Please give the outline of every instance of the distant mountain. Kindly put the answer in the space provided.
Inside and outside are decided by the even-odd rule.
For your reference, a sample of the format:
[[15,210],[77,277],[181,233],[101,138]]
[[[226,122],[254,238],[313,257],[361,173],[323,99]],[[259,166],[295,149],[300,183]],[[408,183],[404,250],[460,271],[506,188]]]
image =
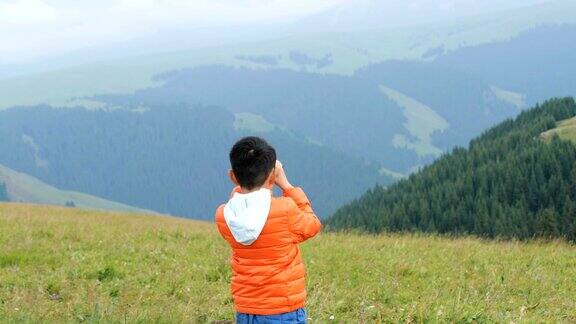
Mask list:
[[[257,49],[263,43],[273,40],[292,38],[300,39],[300,46],[296,46],[292,50],[304,52],[308,55],[315,54],[308,51],[304,43],[310,43],[310,35],[324,34],[322,38],[336,40],[332,34],[356,32],[373,34],[375,30],[388,30],[392,28],[411,28],[429,24],[440,25],[460,24],[484,17],[490,17],[490,21],[485,18],[481,25],[493,24],[497,20],[507,17],[509,21],[520,15],[525,15],[524,20],[532,26],[552,22],[547,12],[556,7],[569,5],[569,0],[556,1],[536,0],[481,1],[475,0],[460,0],[456,3],[446,0],[393,1],[375,0],[352,0],[297,20],[277,23],[242,24],[230,26],[193,27],[152,30],[143,36],[112,43],[84,48],[79,48],[63,53],[35,53],[36,58],[25,61],[4,63],[0,62],[0,80],[15,77],[41,73],[83,65],[88,65],[100,62],[145,56],[163,55],[176,52],[191,51],[207,48],[235,48],[240,44],[257,44]],[[557,22],[567,22],[563,16],[570,10],[556,10]],[[360,34],[356,34],[353,38],[360,39],[365,38]],[[262,53],[252,53],[249,55],[262,55]],[[469,41],[474,42],[473,37],[468,37]],[[429,31],[431,26],[426,26]],[[505,28],[499,31],[504,32]]]
[[260,42],[287,36],[293,34],[285,24],[257,24],[255,25],[244,25],[225,27],[215,27],[176,29],[164,29],[149,33],[145,36],[132,39],[122,42],[91,47],[78,49],[69,52],[56,54],[45,54],[29,62],[3,64],[0,60],[0,80],[16,77],[31,75],[83,65],[88,65],[105,61],[110,61],[129,58],[158,55],[180,51],[192,51],[205,48],[211,48],[236,45],[242,43]]
[[[119,46],[116,52],[106,49],[75,53],[89,62],[99,55],[110,54],[117,59],[80,65],[28,76],[0,80],[0,109],[13,107],[0,113],[0,150],[8,153],[0,157],[0,163],[57,187],[84,192],[128,204],[171,214],[210,219],[213,206],[224,199],[229,188],[225,177],[226,157],[215,152],[226,152],[232,142],[241,136],[256,133],[267,137],[286,152],[286,159],[297,165],[294,176],[310,190],[319,213],[326,215],[376,184],[385,184],[408,175],[458,145],[463,145],[489,127],[517,114],[528,105],[543,98],[573,94],[576,77],[571,58],[576,18],[576,1],[553,1],[546,3],[452,21],[412,27],[341,32],[296,33],[281,38],[231,45],[227,39],[224,46],[191,49],[159,54],[146,46],[150,38]],[[166,48],[175,44],[187,34],[175,33],[173,38],[166,37]],[[124,49],[144,52],[151,55],[122,57]],[[208,146],[211,152],[198,156],[197,149]],[[331,174],[345,174],[345,179],[335,180]],[[340,183],[351,183],[350,188],[343,188]],[[479,11],[486,4],[478,1]]]
[[438,64],[458,69],[474,75],[496,86],[522,94],[527,104],[532,105],[553,96],[569,96],[576,95],[576,62],[574,54],[576,50],[576,25],[560,25],[536,28],[521,34],[515,38],[505,41],[464,48],[441,55],[435,60]]
[[[380,64],[376,64],[360,70],[355,74],[358,78],[368,80],[375,84],[384,85],[398,91],[427,106],[446,121],[448,126],[441,131],[431,132],[432,143],[443,150],[447,150],[457,145],[463,145],[489,127],[505,119],[515,115],[520,111],[517,107],[498,96],[489,82],[471,73],[457,69],[449,65],[432,62],[400,61],[389,61]],[[419,121],[419,128],[425,127],[430,122],[429,117]]]
[[[303,135],[309,139],[348,155],[382,164],[391,169],[404,171],[403,166],[412,166],[418,159],[417,154],[409,150],[398,150],[394,148],[392,139],[395,134],[410,135],[399,121],[403,119],[402,109],[382,93],[376,84],[349,77],[298,72],[287,70],[264,70],[242,69],[219,66],[214,66],[173,72],[162,76],[163,86],[144,89],[128,95],[118,95],[96,96],[96,100],[116,107],[136,107],[141,104],[150,105],[158,105],[164,103],[180,103],[210,105],[226,107],[237,114],[247,112],[260,116],[274,124]],[[370,142],[370,149],[365,148]]]
[[59,188],[84,192],[127,204],[164,213],[200,219],[212,219],[215,206],[227,200],[232,187],[227,177],[229,167],[228,152],[232,144],[241,137],[250,134],[258,134],[268,139],[278,150],[279,158],[283,161],[294,184],[301,185],[309,194],[319,215],[324,216],[333,212],[338,206],[351,200],[366,189],[377,184],[389,184],[393,179],[380,173],[378,167],[309,140],[303,136],[276,126],[257,116],[244,113],[236,115],[224,108],[174,105],[155,106],[149,105],[134,110],[122,109],[114,110],[58,109],[45,106],[11,109],[0,112],[0,152],[11,152],[0,156],[0,163],[33,176]]
[[576,146],[573,141],[575,132],[573,119],[576,114],[576,104],[573,98],[550,100],[542,105],[522,113],[515,120],[508,120],[489,130],[471,142],[468,149],[458,148],[417,173],[387,188],[376,187],[352,203],[340,209],[325,222],[332,229],[345,229],[356,228],[371,232],[394,231],[415,231],[441,233],[472,234],[486,237],[529,238],[534,236],[561,237],[576,241]]
[[[224,106],[236,113],[247,112],[261,116],[272,123],[304,135],[308,138],[346,154],[373,162],[391,170],[407,173],[413,168],[431,161],[445,149],[467,141],[491,125],[516,114],[519,110],[511,104],[501,100],[495,95],[489,85],[469,74],[426,63],[391,62],[373,66],[360,71],[354,76],[325,75],[287,70],[262,70],[216,66],[177,71],[158,76],[163,86],[145,89],[126,95],[101,95],[92,99],[116,107],[137,107],[142,104],[147,105],[175,104],[180,103]],[[428,106],[424,114],[409,104],[405,105],[381,87],[399,91]]]
[[[390,60],[429,60],[431,55],[461,48],[508,40],[529,29],[547,25],[576,23],[576,1],[562,0],[471,17],[460,20],[401,28],[392,28],[337,32],[320,32],[304,27],[302,31],[287,32],[280,30],[275,38],[267,32],[275,28],[261,27],[266,40],[250,38],[251,42],[241,43],[226,41],[215,47],[174,48],[169,51],[154,52],[158,44],[170,43],[166,48],[176,44],[184,46],[195,35],[195,31],[172,31],[149,36],[156,41],[137,40],[108,49],[87,49],[58,58],[53,58],[39,69],[46,72],[0,80],[0,109],[21,105],[51,104],[60,106],[74,104],[75,99],[105,93],[125,93],[156,85],[155,76],[170,71],[207,65],[222,65],[263,69],[288,69],[311,72],[350,75],[360,68]],[[0,73],[12,73],[25,70],[30,67],[0,67]],[[199,31],[199,39],[210,39],[211,31]],[[35,89],[34,96],[30,96],[28,89]],[[234,35],[241,32],[235,31],[224,35]],[[403,7],[405,2],[395,1]],[[295,26],[306,26],[296,22]],[[190,39],[184,38],[190,32]],[[155,48],[150,49],[146,44]]]
[[4,166],[0,165],[0,201],[22,202],[63,206],[112,211],[146,213],[155,213],[152,211],[138,208],[104,199],[78,192],[60,190],[24,173],[17,172]]
[[492,14],[503,11],[525,7],[552,1],[542,0],[509,0],[505,1],[495,0],[461,0],[457,1],[443,0],[410,0],[400,1],[378,0],[352,0],[343,3],[335,7],[299,20],[296,25],[300,26],[302,30],[325,31],[342,31],[379,29],[395,27],[404,27],[449,21],[486,14]]

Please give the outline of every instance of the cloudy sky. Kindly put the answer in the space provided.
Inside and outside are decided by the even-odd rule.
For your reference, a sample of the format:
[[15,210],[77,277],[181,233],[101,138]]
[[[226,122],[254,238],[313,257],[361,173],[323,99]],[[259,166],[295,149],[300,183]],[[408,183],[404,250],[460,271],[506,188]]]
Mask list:
[[122,41],[143,35],[151,31],[166,28],[190,28],[198,26],[208,26],[289,20],[325,9],[345,0],[0,0],[0,60],[18,59],[23,60],[37,55],[38,51],[66,51],[71,49]]
[[[515,5],[547,1],[545,0],[0,0],[0,66],[13,63],[25,63],[39,57],[53,56],[78,49],[113,44],[145,36],[160,30],[182,30],[198,27],[232,25],[289,21],[334,7],[339,6],[339,16],[349,16],[353,12],[363,8],[369,11],[374,10],[373,4],[378,3],[377,9],[395,17],[407,15],[409,11],[418,9],[425,13],[433,11],[448,11],[458,14],[478,8],[501,8],[504,4]],[[361,14],[358,20],[362,21]]]

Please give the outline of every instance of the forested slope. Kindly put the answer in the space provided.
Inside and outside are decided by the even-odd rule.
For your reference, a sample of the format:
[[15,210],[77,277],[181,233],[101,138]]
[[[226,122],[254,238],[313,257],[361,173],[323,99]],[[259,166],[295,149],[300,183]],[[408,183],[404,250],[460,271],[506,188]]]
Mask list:
[[371,232],[394,231],[415,231],[445,233],[470,234],[488,237],[527,238],[536,236],[576,238],[576,147],[572,142],[563,140],[556,136],[546,140],[540,134],[557,126],[557,122],[576,116],[576,105],[573,98],[551,100],[523,113],[513,120],[507,120],[470,142],[469,148],[457,148],[428,167],[387,189],[377,186],[359,199],[337,211],[327,222],[331,229],[357,228]]
[[[432,162],[436,155],[419,156],[413,149],[407,148],[395,142],[394,138],[401,136],[410,142],[417,141],[415,133],[407,127],[406,110],[382,93],[381,86],[387,86],[431,107],[439,116],[448,122],[446,132],[436,131],[430,133],[431,145],[436,145],[443,149],[449,149],[458,144],[463,144],[489,127],[518,113],[519,109],[508,103],[500,100],[493,94],[489,84],[470,75],[456,70],[449,71],[441,66],[423,63],[394,61],[368,67],[351,76],[324,75],[286,70],[264,70],[211,66],[174,71],[157,77],[164,85],[140,90],[133,93],[100,95],[93,99],[119,107],[137,107],[141,105],[152,105],[185,103],[191,105],[220,106],[236,113],[246,112],[259,115],[275,124],[296,132],[341,152],[376,163],[397,172],[408,173],[415,167]],[[421,123],[432,122],[424,119]]]
[[0,155],[0,163],[17,171],[26,173],[60,189],[78,191],[130,205],[169,214],[201,219],[212,219],[216,206],[226,200],[232,187],[226,175],[229,167],[228,152],[232,144],[241,137],[250,134],[262,135],[275,146],[294,183],[306,189],[320,215],[326,216],[374,185],[390,183],[391,179],[380,174],[377,167],[326,147],[309,142],[305,137],[274,127],[262,132],[237,129],[235,115],[226,109],[215,107],[171,105],[150,107],[136,111],[125,109],[107,111],[78,108],[60,109],[44,106],[11,109],[0,112],[0,150],[11,153]]

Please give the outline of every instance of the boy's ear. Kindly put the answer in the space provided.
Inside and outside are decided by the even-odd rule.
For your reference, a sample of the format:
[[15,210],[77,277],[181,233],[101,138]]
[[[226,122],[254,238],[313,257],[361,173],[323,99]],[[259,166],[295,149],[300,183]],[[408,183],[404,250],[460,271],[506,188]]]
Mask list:
[[267,179],[266,183],[267,187],[272,188],[274,187],[276,179],[275,177],[276,171],[274,167],[270,173],[270,174]]
[[234,185],[238,186],[240,185],[236,178],[236,177],[232,169],[230,169],[228,173],[229,177],[229,178]]

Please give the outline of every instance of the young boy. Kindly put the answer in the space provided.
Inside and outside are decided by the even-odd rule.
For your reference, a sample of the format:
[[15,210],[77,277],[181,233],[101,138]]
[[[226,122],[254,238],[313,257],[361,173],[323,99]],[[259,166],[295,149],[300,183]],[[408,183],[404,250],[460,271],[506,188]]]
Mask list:
[[[255,137],[247,137],[238,141],[232,148],[229,155],[232,169],[228,172],[230,179],[236,186],[227,204],[219,206],[214,217],[219,231],[232,248],[232,273],[231,289],[235,305],[237,323],[306,323],[306,314],[304,309],[306,296],[305,279],[305,269],[298,244],[314,236],[320,231],[321,225],[302,189],[292,186],[287,178],[282,165],[276,158],[276,151],[263,139]],[[283,191],[283,197],[272,197],[272,191],[275,184]]]

